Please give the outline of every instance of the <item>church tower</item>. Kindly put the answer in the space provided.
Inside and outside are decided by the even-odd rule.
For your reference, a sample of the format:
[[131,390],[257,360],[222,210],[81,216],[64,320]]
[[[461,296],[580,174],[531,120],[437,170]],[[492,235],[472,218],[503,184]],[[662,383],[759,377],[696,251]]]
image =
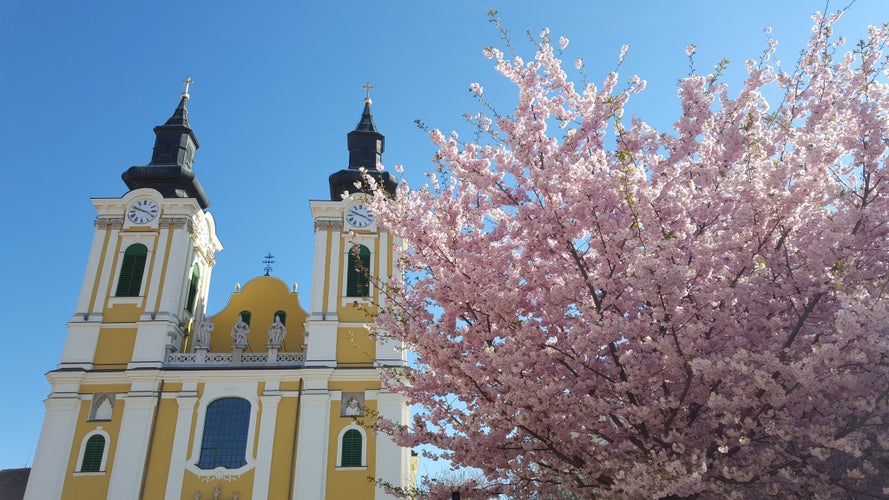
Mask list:
[[349,165],[330,176],[330,200],[311,200],[315,246],[309,311],[302,309],[297,289],[270,275],[256,277],[235,288],[224,309],[211,316],[204,311],[216,252],[221,250],[208,200],[194,172],[194,156],[199,145],[188,119],[189,79],[173,116],[154,129],[156,140],[150,164],[128,168],[122,177],[129,191],[120,198],[93,198],[98,215],[83,284],[58,367],[47,375],[52,390],[45,402],[46,414],[25,498],[251,499],[392,498],[368,477],[393,486],[409,486],[415,481],[415,457],[366,425],[377,415],[406,424],[410,413],[401,396],[381,387],[382,370],[405,367],[404,351],[397,343],[377,343],[366,330],[383,299],[372,286],[371,276],[384,279],[393,273],[393,248],[401,243],[377,226],[367,204],[369,189],[355,187],[365,172],[394,194],[395,179],[379,167],[385,139],[375,128],[368,98],[357,128],[348,134]]
[[[343,482],[335,479],[348,473],[338,446],[333,472],[324,463],[310,460],[318,449],[329,448],[331,455],[334,448],[323,443],[329,436],[305,434],[310,429],[329,422],[332,427],[328,434],[342,441],[342,436],[354,432],[366,437],[364,429],[342,417],[349,417],[350,406],[368,407],[385,418],[406,424],[409,410],[400,395],[387,392],[379,383],[381,369],[405,366],[404,350],[392,342],[374,342],[364,325],[371,321],[383,299],[372,285],[369,276],[386,280],[393,272],[393,248],[401,243],[378,226],[366,203],[370,196],[363,174],[370,176],[391,193],[395,192],[396,182],[391,174],[379,168],[385,137],[377,131],[371,112],[371,100],[367,96],[359,123],[347,136],[349,167],[329,176],[330,200],[310,201],[315,231],[313,278],[308,319],[306,325],[309,338],[306,360],[307,373],[297,466],[297,478],[324,478],[319,482],[301,481],[297,498],[337,498],[370,498],[365,496],[349,496]],[[388,438],[368,436],[376,442],[366,453],[376,455],[374,477],[397,487],[409,484],[410,450],[396,447]]]
[[[121,198],[93,198],[93,204],[98,212],[85,275],[74,315],[70,321],[62,357],[57,369],[46,375],[53,389],[45,403],[47,410],[27,491],[27,498],[74,498],[72,491],[79,490],[88,498],[138,498],[145,457],[151,440],[161,381],[158,375],[167,354],[178,350],[196,316],[202,315],[215,253],[222,248],[215,234],[214,218],[205,210],[210,204],[191,167],[198,142],[188,123],[188,83],[174,114],[162,125],[154,128],[156,138],[152,160],[148,165],[131,167],[122,176],[130,190]],[[114,474],[97,474],[113,467]]]

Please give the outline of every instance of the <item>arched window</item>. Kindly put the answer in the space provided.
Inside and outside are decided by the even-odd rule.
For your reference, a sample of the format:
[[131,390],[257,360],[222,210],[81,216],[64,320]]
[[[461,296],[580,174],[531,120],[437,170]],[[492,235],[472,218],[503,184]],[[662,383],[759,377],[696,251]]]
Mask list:
[[106,440],[102,434],[95,433],[88,438],[82,451],[82,456],[78,472],[99,472],[103,470],[105,454]]
[[340,433],[338,446],[337,461],[337,466],[346,468],[365,467],[366,451],[366,437],[363,431],[359,426],[352,424],[343,429]]
[[245,323],[250,326],[251,318],[251,312],[247,310],[246,310],[239,312],[240,319]]
[[286,312],[282,310],[279,310],[274,313],[273,321],[274,321],[274,317],[278,317],[280,320],[280,322],[286,326]]
[[223,398],[212,402],[207,406],[201,444],[200,457],[197,466],[205,470],[221,467],[228,469],[238,469],[246,464],[246,448],[251,407],[249,401],[239,398]]
[[194,313],[194,308],[197,296],[199,280],[200,278],[200,270],[198,264],[194,264],[187,297],[186,308],[189,313]]
[[115,295],[119,297],[136,297],[140,296],[142,280],[147,257],[148,250],[146,246],[141,244],[135,244],[128,247],[124,253],[123,259]]
[[348,254],[347,265],[347,284],[346,297],[367,297],[369,293],[370,250],[366,247],[362,245],[354,245]]

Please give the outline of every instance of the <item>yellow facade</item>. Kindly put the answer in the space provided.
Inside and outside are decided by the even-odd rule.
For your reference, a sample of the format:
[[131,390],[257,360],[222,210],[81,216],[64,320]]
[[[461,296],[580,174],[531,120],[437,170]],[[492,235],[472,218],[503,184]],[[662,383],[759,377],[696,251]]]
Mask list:
[[[392,275],[394,239],[373,224],[360,196],[342,200],[335,191],[354,176],[353,163],[366,160],[367,144],[376,144],[378,158],[383,145],[366,101],[361,123],[349,136],[350,167],[331,177],[331,200],[311,200],[315,242],[313,278],[305,310],[298,293],[276,276],[253,277],[231,292],[227,305],[211,316],[204,310],[216,253],[222,249],[206,196],[193,176],[185,175],[198,144],[188,124],[185,93],[172,118],[154,130],[158,136],[150,168],[133,167],[123,175],[130,190],[123,198],[93,198],[98,215],[84,280],[58,368],[46,375],[53,387],[26,495],[30,499],[302,499],[391,498],[375,481],[404,486],[413,482],[417,467],[409,452],[374,432],[369,424],[376,414],[405,423],[409,412],[400,396],[389,392],[380,384],[381,370],[404,366],[404,354],[399,345],[376,343],[366,327],[378,310],[380,297],[349,264],[352,245],[363,245],[368,253],[367,272],[382,279]],[[359,219],[346,215],[359,209]]]

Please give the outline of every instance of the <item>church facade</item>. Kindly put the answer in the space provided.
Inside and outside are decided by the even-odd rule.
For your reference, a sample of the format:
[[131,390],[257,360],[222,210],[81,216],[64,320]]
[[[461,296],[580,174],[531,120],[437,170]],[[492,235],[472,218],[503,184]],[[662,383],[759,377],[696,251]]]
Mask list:
[[380,383],[381,371],[406,366],[402,346],[373,340],[366,329],[382,299],[367,277],[392,275],[394,246],[401,243],[379,228],[360,193],[343,200],[343,191],[354,191],[363,166],[383,187],[395,188],[391,175],[378,169],[385,138],[375,129],[368,98],[358,126],[348,134],[349,166],[330,176],[330,200],[310,201],[314,224],[314,260],[308,312],[300,304],[299,293],[274,276],[260,276],[236,288],[224,309],[209,317],[204,310],[216,253],[222,249],[208,200],[192,168],[198,141],[188,122],[188,87],[172,117],[154,130],[157,137],[150,165],[131,167],[122,176],[129,190],[122,198],[93,198],[98,214],[83,283],[58,367],[47,374],[51,391],[25,498],[37,500],[98,498],[121,499],[361,499],[390,498],[379,483],[408,487],[415,481],[416,457],[367,426],[377,415],[407,424],[409,409],[400,395],[388,392]]

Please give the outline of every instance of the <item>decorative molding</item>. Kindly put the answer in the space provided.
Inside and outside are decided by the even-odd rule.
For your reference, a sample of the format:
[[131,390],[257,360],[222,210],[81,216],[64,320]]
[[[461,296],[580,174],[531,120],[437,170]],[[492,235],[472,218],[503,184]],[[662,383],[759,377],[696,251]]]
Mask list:
[[94,224],[96,228],[106,229],[110,226],[114,229],[119,229],[123,227],[124,221],[124,217],[111,217],[101,216],[94,219]]
[[223,480],[228,482],[235,481],[240,478],[243,473],[228,473],[225,471],[229,470],[219,467],[212,470],[209,475],[204,475],[200,476],[201,481],[209,483],[210,482]]
[[190,217],[174,216],[172,217],[161,217],[159,221],[159,225],[173,227],[178,229],[185,228],[190,233],[194,232],[194,222]]
[[344,225],[342,220],[326,220],[320,219],[316,220],[314,225],[315,229],[323,229],[328,228],[343,229]]

